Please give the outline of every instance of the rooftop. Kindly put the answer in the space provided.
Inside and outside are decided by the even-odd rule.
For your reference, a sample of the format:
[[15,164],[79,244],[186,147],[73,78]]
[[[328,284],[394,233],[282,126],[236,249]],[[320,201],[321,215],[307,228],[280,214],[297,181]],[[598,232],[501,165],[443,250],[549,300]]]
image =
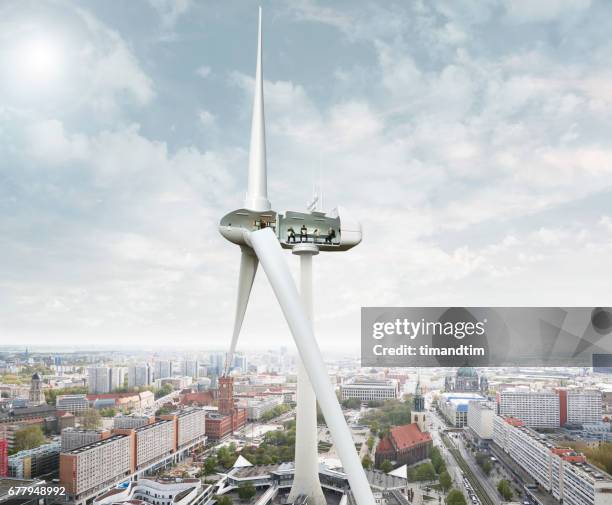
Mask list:
[[103,445],[111,443],[123,438],[126,438],[126,435],[120,434],[115,434],[108,438],[97,441],[74,449],[66,452],[66,454],[78,454]]

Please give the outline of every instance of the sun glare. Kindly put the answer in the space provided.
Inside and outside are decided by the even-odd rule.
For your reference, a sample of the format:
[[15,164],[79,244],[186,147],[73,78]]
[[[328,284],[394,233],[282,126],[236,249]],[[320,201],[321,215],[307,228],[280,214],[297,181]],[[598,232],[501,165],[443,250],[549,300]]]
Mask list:
[[51,39],[37,38],[25,42],[17,49],[15,54],[17,66],[21,79],[31,82],[47,82],[55,79],[60,75],[62,62],[62,55],[59,45]]

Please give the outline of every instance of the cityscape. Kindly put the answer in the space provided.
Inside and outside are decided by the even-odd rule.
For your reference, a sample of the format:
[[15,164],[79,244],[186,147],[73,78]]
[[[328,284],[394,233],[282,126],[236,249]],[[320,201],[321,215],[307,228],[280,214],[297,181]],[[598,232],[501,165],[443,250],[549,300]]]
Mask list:
[[[297,355],[285,348],[236,353],[225,374],[226,351],[128,351],[7,349],[0,350],[0,464],[2,501],[21,503],[130,504],[155,505],[175,503],[182,505],[248,503],[259,505],[286,503],[293,483],[296,434]],[[336,392],[376,503],[393,505],[451,503],[493,504],[502,503],[608,505],[612,496],[611,458],[612,376],[609,371],[580,368],[363,368],[357,356],[327,357],[330,383]],[[317,413],[318,478],[327,504],[354,503],[350,487],[323,415]],[[19,488],[29,489],[27,496],[14,495]]]

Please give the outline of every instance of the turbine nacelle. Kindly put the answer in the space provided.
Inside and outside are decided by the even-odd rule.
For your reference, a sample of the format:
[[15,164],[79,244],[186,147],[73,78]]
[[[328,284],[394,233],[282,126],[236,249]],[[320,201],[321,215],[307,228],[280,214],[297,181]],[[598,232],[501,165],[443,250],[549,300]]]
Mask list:
[[286,249],[291,249],[299,243],[308,243],[315,244],[320,251],[345,251],[359,244],[362,238],[361,224],[343,209],[338,207],[332,210],[329,214],[320,211],[302,212],[288,211],[283,215],[272,210],[260,212],[248,209],[239,209],[229,213],[222,218],[219,225],[220,234],[231,242],[243,246],[251,246],[248,237],[251,232],[270,227],[274,232],[282,247]]

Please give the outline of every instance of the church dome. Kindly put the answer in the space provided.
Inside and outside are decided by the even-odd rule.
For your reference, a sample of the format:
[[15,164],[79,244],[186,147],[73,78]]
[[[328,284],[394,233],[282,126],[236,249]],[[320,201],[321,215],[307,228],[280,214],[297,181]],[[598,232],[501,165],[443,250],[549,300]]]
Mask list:
[[32,376],[31,380],[39,380],[40,382],[41,378],[38,372],[35,372]]
[[477,375],[476,370],[472,367],[462,367],[458,369],[457,373],[457,377],[477,377]]

